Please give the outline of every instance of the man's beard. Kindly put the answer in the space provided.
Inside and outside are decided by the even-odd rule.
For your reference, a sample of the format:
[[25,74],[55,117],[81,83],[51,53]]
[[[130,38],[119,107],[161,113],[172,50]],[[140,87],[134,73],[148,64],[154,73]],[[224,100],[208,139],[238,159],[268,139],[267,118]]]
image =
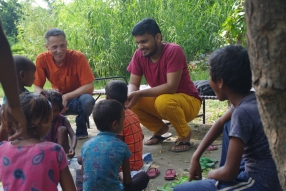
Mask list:
[[153,51],[148,54],[145,55],[143,54],[144,57],[150,57],[154,55],[155,54],[156,54],[158,47],[156,43],[156,41],[154,44]]

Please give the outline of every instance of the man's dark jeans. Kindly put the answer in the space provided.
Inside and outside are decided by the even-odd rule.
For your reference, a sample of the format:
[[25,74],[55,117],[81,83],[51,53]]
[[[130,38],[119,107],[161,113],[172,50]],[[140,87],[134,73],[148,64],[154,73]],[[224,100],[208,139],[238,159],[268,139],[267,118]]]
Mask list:
[[68,100],[67,104],[68,110],[63,114],[66,115],[77,115],[76,120],[75,119],[77,129],[76,130],[76,134],[77,136],[81,135],[85,135],[89,134],[87,132],[86,122],[87,123],[89,119],[88,119],[91,113],[94,106],[95,102],[94,98],[89,94],[84,94],[76,98]]

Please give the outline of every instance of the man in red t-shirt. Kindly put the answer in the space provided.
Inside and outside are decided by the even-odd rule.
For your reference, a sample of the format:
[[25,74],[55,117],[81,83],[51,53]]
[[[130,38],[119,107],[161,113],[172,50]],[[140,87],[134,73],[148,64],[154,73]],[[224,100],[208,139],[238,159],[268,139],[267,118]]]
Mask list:
[[[170,151],[179,152],[189,150],[191,147],[190,141],[191,135],[190,127],[188,126],[188,122],[194,119],[200,110],[201,102],[198,92],[190,78],[186,59],[183,50],[179,45],[170,43],[163,43],[160,29],[155,20],[147,18],[142,20],[134,26],[132,33],[138,46],[128,67],[127,71],[131,73],[128,89],[129,94],[127,108],[132,108],[132,111],[139,117],[140,123],[153,132],[154,134],[150,139],[145,142],[145,145],[151,145],[159,143],[167,138],[162,136],[170,129],[161,119],[168,120],[174,127],[179,137]],[[151,88],[140,90],[140,84],[143,75]]]
[[48,30],[45,35],[47,52],[44,52],[38,55],[36,59],[36,69],[34,85],[35,85],[34,91],[38,93],[42,91],[47,78],[52,85],[52,89],[57,89],[62,95],[64,108],[62,112],[65,115],[77,115],[76,120],[76,127],[77,125],[76,133],[77,139],[83,139],[88,137],[86,125],[88,118],[92,111],[95,100],[91,95],[95,86],[93,86],[94,77],[93,73],[83,53],[73,50],[68,50],[67,47],[66,35],[61,29],[53,28]]

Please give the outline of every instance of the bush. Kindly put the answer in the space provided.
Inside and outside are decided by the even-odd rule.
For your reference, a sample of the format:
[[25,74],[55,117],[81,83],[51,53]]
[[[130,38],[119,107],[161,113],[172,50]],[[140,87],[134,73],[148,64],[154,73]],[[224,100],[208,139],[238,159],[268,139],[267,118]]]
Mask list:
[[231,10],[231,6],[236,0],[227,0],[223,1],[219,0],[157,0],[150,1],[126,0],[76,0],[70,4],[65,4],[60,0],[55,0],[53,4],[47,9],[32,6],[31,3],[23,3],[23,7],[24,14],[18,25],[18,36],[19,44],[15,45],[14,51],[22,51],[24,55],[34,60],[39,53],[45,51],[43,34],[50,28],[57,27],[62,29],[66,32],[69,48],[79,50],[85,53],[96,76],[105,76],[118,75],[129,76],[125,69],[129,63],[132,56],[137,47],[131,35],[131,31],[134,25],[143,18],[150,17],[155,18],[161,28],[164,41],[177,43],[183,47],[188,61],[198,59],[200,55],[211,52],[223,44],[219,37],[218,33]]

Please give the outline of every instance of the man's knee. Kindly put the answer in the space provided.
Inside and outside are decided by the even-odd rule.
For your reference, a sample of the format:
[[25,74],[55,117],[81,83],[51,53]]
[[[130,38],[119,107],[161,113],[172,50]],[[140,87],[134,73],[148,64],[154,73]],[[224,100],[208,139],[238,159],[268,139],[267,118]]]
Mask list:
[[159,96],[158,96],[155,101],[155,106],[157,110],[160,115],[164,116],[168,114],[170,109],[175,106],[175,102],[171,97],[171,100],[169,96],[164,96],[164,94]]
[[91,113],[92,110],[95,103],[95,101],[93,97],[91,95],[87,94],[84,94],[79,97],[79,101],[82,107],[86,114],[87,113]]
[[142,98],[140,98],[136,104],[131,108],[131,112],[132,110],[136,115],[137,113],[138,109],[140,111],[142,107],[142,104],[144,104],[144,102]]
[[94,105],[95,101],[93,97],[89,94],[84,94],[79,97],[79,101],[80,101],[82,105]]

